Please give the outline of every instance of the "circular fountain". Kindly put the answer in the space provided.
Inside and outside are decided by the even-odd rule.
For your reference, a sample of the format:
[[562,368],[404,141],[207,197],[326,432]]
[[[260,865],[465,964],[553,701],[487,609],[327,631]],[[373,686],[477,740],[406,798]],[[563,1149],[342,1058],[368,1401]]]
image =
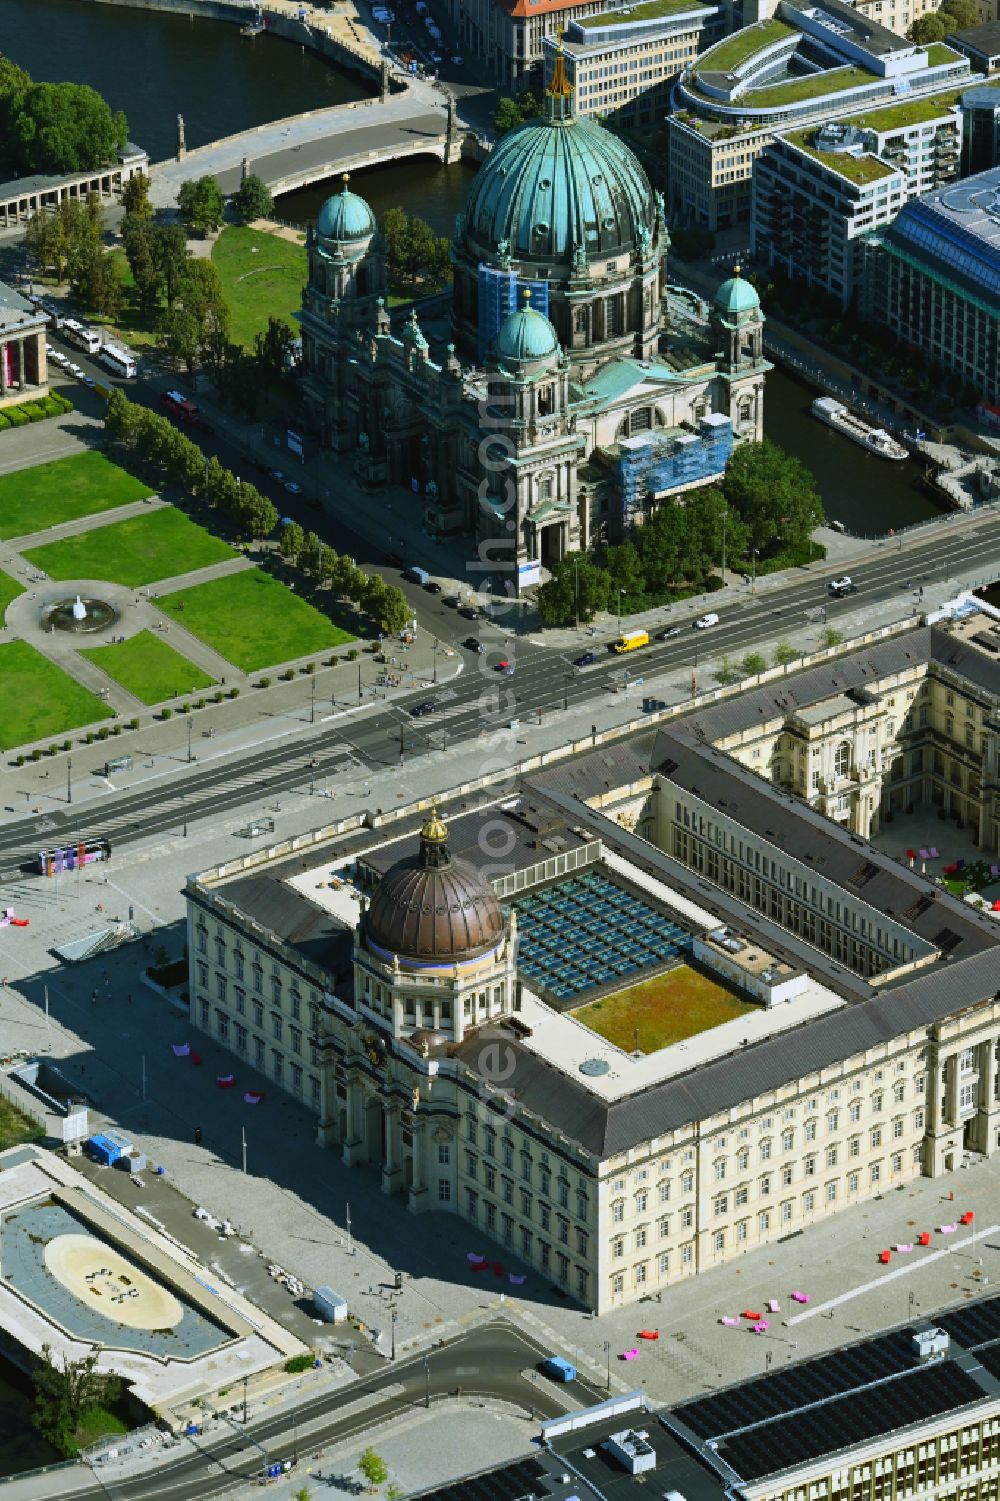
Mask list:
[[119,612],[107,602],[96,599],[82,599],[78,593],[75,599],[59,600],[43,613],[41,622],[44,630],[49,632],[56,630],[73,633],[88,633],[103,630],[118,620]]

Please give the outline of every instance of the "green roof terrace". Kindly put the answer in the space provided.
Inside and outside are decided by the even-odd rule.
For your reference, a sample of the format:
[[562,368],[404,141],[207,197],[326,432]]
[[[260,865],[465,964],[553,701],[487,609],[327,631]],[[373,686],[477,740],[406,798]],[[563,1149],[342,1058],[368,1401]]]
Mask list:
[[[860,115],[846,117],[843,123],[849,124],[884,134],[947,116],[958,103],[965,91],[965,87],[945,94],[916,99],[882,108],[874,108]],[[998,100],[1000,100],[1000,86],[998,86]]]
[[694,71],[728,73],[766,46],[796,34],[796,29],[779,20],[773,19],[741,30],[708,50],[699,58]]
[[782,106],[883,82],[865,69],[853,66],[846,66],[785,81],[773,86],[748,91],[741,100],[748,111],[767,108],[778,108]]
[[938,42],[927,45],[926,50],[928,61],[928,66],[933,67],[953,63],[959,63],[963,61],[963,56],[943,43]]
[[816,149],[810,142],[815,133],[814,128],[787,133],[785,139],[792,145],[800,149],[821,163],[830,170],[838,173],[857,185],[862,186],[894,174],[894,169],[874,155],[864,154],[856,156],[846,152],[825,152]]
[[609,27],[668,18],[712,7],[712,0],[647,0],[647,3],[631,6],[626,13],[622,8],[576,18],[576,23],[585,28]]

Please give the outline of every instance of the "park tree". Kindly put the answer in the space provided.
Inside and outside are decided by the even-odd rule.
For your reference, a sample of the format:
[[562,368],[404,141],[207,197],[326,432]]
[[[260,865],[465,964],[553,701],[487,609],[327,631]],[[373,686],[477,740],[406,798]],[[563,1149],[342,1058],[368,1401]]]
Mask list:
[[315,579],[319,578],[322,559],[323,544],[315,532],[309,531],[304,537],[298,556],[299,567]]
[[112,161],[127,139],[127,123],[122,113],[113,113],[99,94],[89,86],[72,83],[36,83],[20,69],[9,68],[0,75],[0,121],[4,152],[16,173],[63,173],[93,169]]
[[266,536],[277,526],[278,513],[273,503],[252,485],[244,482],[240,487],[240,523],[255,541]]
[[930,12],[916,18],[912,23],[909,29],[909,36],[912,41],[921,45],[926,45],[942,41],[948,28],[944,20],[939,13]]
[[178,204],[183,222],[191,232],[204,236],[219,229],[224,217],[224,203],[221,191],[214,177],[206,175],[198,179],[189,179],[182,182],[178,191]]
[[604,557],[604,564],[609,580],[608,608],[615,611],[628,609],[630,602],[634,603],[640,599],[645,591],[645,579],[638,550],[634,542],[629,540],[607,548]]
[[114,323],[120,322],[125,306],[125,289],[113,255],[101,251],[93,258],[83,285],[83,290],[87,305],[91,312]]
[[802,546],[825,517],[811,474],[799,461],[765,438],[762,442],[742,443],[732,455],[721,485],[724,496],[747,529],[747,543],[759,552],[776,551],[779,543],[786,549]]
[[435,235],[429,224],[418,216],[411,216],[398,207],[386,211],[380,227],[386,243],[388,267],[391,275],[406,281],[413,287],[422,276],[437,281],[446,277],[450,269],[450,248],[447,241]]
[[216,333],[228,334],[230,316],[217,267],[210,260],[189,258],[186,263],[184,277],[178,284],[175,295],[174,310],[180,308],[192,318],[196,329],[197,346],[200,351],[210,336]]
[[381,600],[380,623],[383,630],[389,634],[396,634],[404,628],[412,614],[409,604],[401,589],[393,585],[388,585]]
[[827,626],[822,633],[822,645],[826,648],[831,648],[841,643],[844,639],[843,635],[840,631],[833,627]]
[[269,218],[273,212],[273,199],[270,191],[263,179],[252,172],[244,178],[239,189],[233,196],[232,202],[238,217],[245,223],[258,219]]
[[186,238],[183,228],[175,224],[156,225],[153,253],[161,273],[167,305],[172,307],[179,287],[194,263],[188,252]]
[[64,1355],[58,1363],[49,1344],[42,1347],[41,1362],[32,1375],[35,1393],[33,1423],[38,1432],[67,1459],[77,1453],[76,1433],[84,1418],[114,1405],[120,1394],[121,1384],[118,1376],[97,1371],[98,1356],[96,1352],[74,1362]]
[[367,1482],[370,1493],[374,1493],[380,1485],[384,1484],[388,1478],[389,1471],[386,1462],[369,1447],[363,1453],[359,1461],[358,1467],[362,1475]]
[[786,639],[782,639],[776,646],[773,654],[774,666],[785,666],[796,660],[800,655],[800,651]]
[[176,361],[183,364],[189,373],[194,373],[199,346],[199,329],[195,316],[181,305],[176,304],[161,315],[158,341],[161,348]]
[[279,552],[281,557],[294,564],[302,552],[305,539],[303,529],[299,524],[293,521],[288,521],[282,528],[279,539]]
[[945,23],[947,32],[960,31],[980,25],[979,9],[973,0],[942,0],[938,14]]
[[574,552],[566,555],[554,565],[549,579],[538,591],[538,608],[545,624],[564,626],[575,623],[579,608],[579,620],[586,621],[592,620],[596,612],[606,607],[608,596],[608,579],[606,573],[597,566],[586,552]]
[[516,100],[509,97],[502,97],[498,100],[494,113],[493,121],[495,130],[499,134],[503,134],[523,123],[524,116]]
[[144,172],[136,172],[123,184],[121,200],[125,215],[146,219],[152,218],[153,210],[149,201],[150,179]]
[[291,357],[294,335],[284,319],[270,315],[266,328],[255,335],[254,346],[254,355],[261,373],[267,382],[277,382],[283,374]]
[[747,677],[758,675],[767,670],[767,660],[760,651],[751,651],[744,655],[740,663],[740,669],[742,676]]
[[141,312],[148,318],[153,314],[158,306],[164,282],[163,269],[159,252],[157,229],[147,218],[128,216],[123,220],[121,230],[124,249],[135,286]]

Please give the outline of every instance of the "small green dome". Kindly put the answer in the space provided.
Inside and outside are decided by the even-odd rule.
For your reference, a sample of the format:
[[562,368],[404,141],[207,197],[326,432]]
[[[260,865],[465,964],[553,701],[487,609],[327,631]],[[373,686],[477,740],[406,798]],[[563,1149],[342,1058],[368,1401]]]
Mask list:
[[739,266],[736,266],[732,277],[723,282],[715,295],[714,304],[717,310],[727,317],[738,317],[745,314],[760,311],[760,301],[757,293],[751,284],[741,277]]
[[317,221],[316,230],[319,237],[336,242],[351,242],[369,238],[376,232],[375,219],[369,206],[363,198],[349,191],[345,173],[341,192],[329,198],[322,206]]
[[508,316],[500,327],[496,340],[496,352],[498,359],[513,363],[532,363],[548,359],[556,355],[559,348],[555,329],[549,320],[527,304]]

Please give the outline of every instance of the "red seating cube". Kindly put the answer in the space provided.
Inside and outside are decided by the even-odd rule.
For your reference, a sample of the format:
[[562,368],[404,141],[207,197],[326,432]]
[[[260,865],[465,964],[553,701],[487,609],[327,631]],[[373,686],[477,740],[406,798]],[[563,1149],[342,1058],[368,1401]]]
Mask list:
[[922,1232],[918,1237],[917,1243],[921,1246],[929,1246],[931,1237],[929,1232]]
[[891,1259],[891,1251],[887,1249],[881,1252],[879,1258],[880,1262],[884,1265],[890,1263]]

